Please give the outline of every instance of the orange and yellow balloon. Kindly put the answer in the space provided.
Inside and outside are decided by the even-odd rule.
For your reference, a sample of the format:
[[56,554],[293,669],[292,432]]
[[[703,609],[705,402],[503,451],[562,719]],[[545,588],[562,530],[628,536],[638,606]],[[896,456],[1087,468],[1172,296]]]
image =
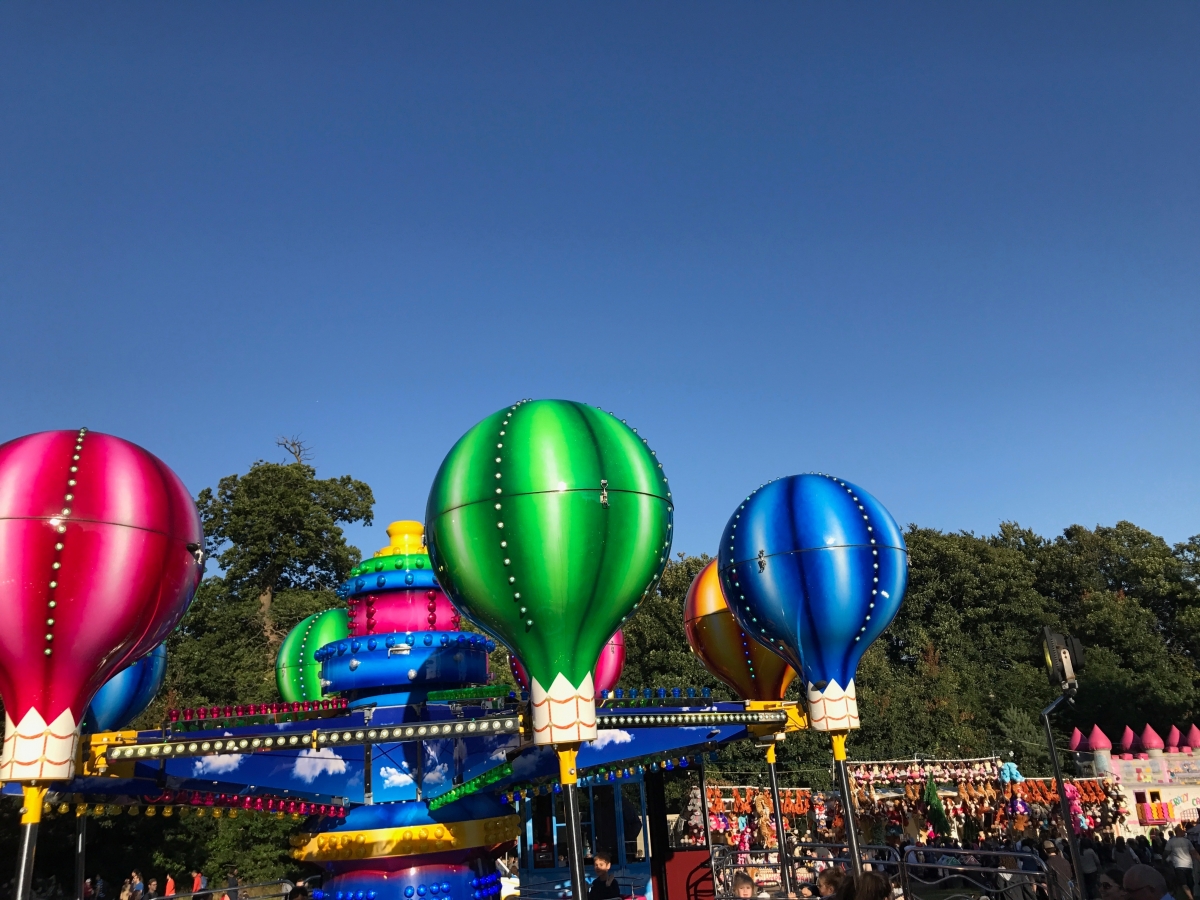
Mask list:
[[687,638],[691,647],[706,668],[735,691],[741,699],[752,701],[776,701],[782,699],[788,686],[796,675],[795,670],[778,656],[745,634],[732,615],[720,584],[715,560],[698,573],[687,593],[684,615]]

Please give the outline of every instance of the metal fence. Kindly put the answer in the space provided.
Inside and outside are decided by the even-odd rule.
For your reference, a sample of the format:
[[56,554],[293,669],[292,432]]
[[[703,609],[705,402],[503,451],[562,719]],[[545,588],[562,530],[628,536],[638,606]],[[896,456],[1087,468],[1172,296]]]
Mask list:
[[[917,900],[1074,900],[1070,884],[1061,885],[1038,855],[1000,850],[966,850],[937,847],[909,847],[902,853],[893,847],[868,845],[860,848],[865,869],[882,875],[891,885],[894,897]],[[754,894],[775,896],[781,890],[778,851],[743,850],[718,844],[712,848],[712,870],[716,900],[735,898],[734,877],[741,871],[755,881]],[[806,888],[814,897],[820,894],[816,881],[821,871],[833,867],[851,871],[851,860],[844,844],[800,843],[790,855],[793,890],[799,897]]]

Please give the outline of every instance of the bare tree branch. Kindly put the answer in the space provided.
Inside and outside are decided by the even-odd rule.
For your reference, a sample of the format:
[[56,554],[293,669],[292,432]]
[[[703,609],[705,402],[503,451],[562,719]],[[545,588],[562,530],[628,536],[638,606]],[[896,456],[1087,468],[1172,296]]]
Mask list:
[[314,457],[311,448],[302,440],[300,435],[294,435],[290,437],[281,436],[276,441],[276,445],[286,451],[294,457],[297,463],[303,464],[309,461]]

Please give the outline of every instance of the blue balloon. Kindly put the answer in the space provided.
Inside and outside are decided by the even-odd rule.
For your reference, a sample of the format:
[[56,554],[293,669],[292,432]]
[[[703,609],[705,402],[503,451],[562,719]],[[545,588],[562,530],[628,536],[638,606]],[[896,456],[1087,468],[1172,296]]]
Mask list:
[[140,659],[127,666],[109,679],[94,696],[85,714],[83,730],[87,732],[106,731],[118,729],[130,723],[148,707],[161,687],[165,677],[167,660],[165,643]]
[[853,484],[829,475],[808,474],[785,477],[763,486],[743,501],[725,527],[717,559],[721,582],[732,611],[742,628],[783,658],[805,678],[811,728],[836,732],[859,726],[854,680],[857,666],[866,649],[894,619],[904,596],[908,578],[908,556],[901,530],[889,513],[874,497]]

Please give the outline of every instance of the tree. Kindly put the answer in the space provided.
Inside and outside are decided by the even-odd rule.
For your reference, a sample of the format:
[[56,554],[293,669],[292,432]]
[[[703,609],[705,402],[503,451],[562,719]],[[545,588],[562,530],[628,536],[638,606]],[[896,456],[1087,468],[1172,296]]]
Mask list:
[[313,468],[299,461],[284,465],[258,461],[245,476],[232,475],[220,480],[217,490],[203,489],[198,499],[208,553],[224,569],[224,587],[239,597],[255,595],[264,636],[271,651],[278,647],[285,633],[276,624],[273,607],[276,593],[284,590],[317,591],[334,589],[361,559],[359,551],[347,544],[339,524],[372,523],[373,495],[368,485],[349,476],[319,481]]

